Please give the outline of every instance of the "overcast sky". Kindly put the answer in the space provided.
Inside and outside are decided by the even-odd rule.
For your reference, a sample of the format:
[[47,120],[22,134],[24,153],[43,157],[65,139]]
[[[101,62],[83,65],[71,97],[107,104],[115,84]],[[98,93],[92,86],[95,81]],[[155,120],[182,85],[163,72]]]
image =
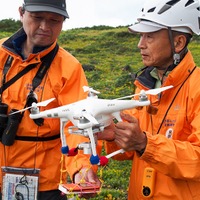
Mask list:
[[[67,4],[67,10],[70,17],[64,23],[63,29],[65,30],[73,28],[87,27],[91,27],[95,25],[100,25],[119,26],[130,25],[134,23],[139,12],[145,0],[139,0],[141,1],[135,0],[66,0]],[[12,18],[12,19],[19,20],[18,7],[23,4],[23,0],[6,0],[1,4],[0,11],[0,20]]]

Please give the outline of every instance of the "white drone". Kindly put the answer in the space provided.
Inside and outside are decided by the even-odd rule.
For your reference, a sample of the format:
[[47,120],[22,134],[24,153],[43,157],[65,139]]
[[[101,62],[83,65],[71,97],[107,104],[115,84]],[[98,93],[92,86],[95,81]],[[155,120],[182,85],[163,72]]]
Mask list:
[[[96,133],[101,132],[105,129],[104,128],[110,125],[113,119],[117,119],[116,120],[121,122],[120,111],[128,109],[150,105],[147,95],[156,95],[160,93],[165,90],[172,88],[174,86],[168,86],[156,89],[145,91],[143,90],[138,94],[131,95],[116,99],[99,99],[98,96],[99,92],[88,87],[84,86],[83,88],[85,92],[88,92],[88,96],[86,99],[75,102],[70,104],[47,110],[40,112],[38,106],[45,106],[49,103],[55,99],[55,98],[50,99],[42,102],[37,103],[33,103],[31,107],[26,108],[16,112],[21,112],[27,109],[31,108],[30,119],[45,118],[60,118],[60,130],[62,146],[61,152],[66,155],[71,156],[75,156],[80,148],[86,154],[91,154],[90,161],[92,165],[103,165],[107,164],[109,158],[117,154],[125,152],[121,149],[106,156],[98,157],[96,150],[96,144],[97,140]],[[74,126],[69,127],[69,133],[81,135],[89,138],[90,142],[81,143],[77,147],[70,150],[67,144],[64,132],[64,128],[68,120],[72,122]],[[130,98],[139,94],[139,100],[124,100],[122,99]]]

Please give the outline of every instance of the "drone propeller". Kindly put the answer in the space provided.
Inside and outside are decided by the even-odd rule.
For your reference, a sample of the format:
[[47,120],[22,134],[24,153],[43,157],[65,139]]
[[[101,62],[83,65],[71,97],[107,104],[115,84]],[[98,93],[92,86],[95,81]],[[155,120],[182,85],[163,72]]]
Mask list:
[[144,92],[147,94],[154,95],[156,95],[164,91],[173,87],[172,85],[164,87],[160,88],[152,89]]
[[92,88],[87,86],[83,86],[84,93],[85,92],[91,92],[95,94],[100,94],[100,92],[95,90]]
[[56,98],[52,98],[38,103],[33,102],[31,106],[25,108],[17,111],[9,114],[10,115],[12,115],[16,113],[22,112],[26,110],[31,108],[35,108],[41,106],[46,106],[47,105],[55,99]]
[[122,97],[120,98],[116,98],[119,100],[128,98],[132,98],[132,97],[144,94],[145,96],[145,94],[156,95],[164,91],[173,87],[172,85],[164,87],[154,89],[146,90],[148,91],[142,90],[141,89],[140,93],[127,96]]
[[44,106],[42,107],[46,106],[56,98],[52,98],[38,103],[35,105],[40,106]]

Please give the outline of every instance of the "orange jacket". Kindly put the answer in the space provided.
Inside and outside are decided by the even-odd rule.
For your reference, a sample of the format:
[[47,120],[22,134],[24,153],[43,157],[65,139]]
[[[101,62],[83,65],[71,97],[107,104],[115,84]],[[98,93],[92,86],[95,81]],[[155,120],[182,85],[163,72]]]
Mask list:
[[[199,85],[200,69],[196,68],[191,54],[189,51],[181,62],[168,76],[163,86],[172,85],[175,87],[171,89],[164,91],[159,100],[159,96],[150,96],[150,101],[154,107],[158,108],[157,114],[151,116],[147,111],[148,107],[143,107],[142,110],[133,109],[128,111],[127,112],[139,118],[141,129],[147,133],[147,145],[145,151],[140,158],[135,152],[129,152],[125,155],[120,155],[115,158],[118,159],[132,159],[132,168],[130,178],[128,197],[129,200],[140,200],[147,199],[142,196],[142,180],[145,167],[150,167],[154,168],[156,172],[155,187],[155,191],[153,197],[148,199],[163,200],[200,200],[200,194],[200,125],[200,89]],[[135,82],[137,89],[136,94],[142,89],[146,90],[150,88],[146,88],[142,82],[149,82],[145,80],[148,76],[147,72],[143,72],[141,75]],[[114,142],[107,143],[107,151],[112,152],[110,151],[116,150],[116,146]],[[146,74],[144,79],[140,78],[145,74]],[[154,82],[149,83],[153,85],[155,83],[155,79]],[[160,129],[158,134],[159,127]]]
[[[4,146],[0,142],[0,162],[2,166],[29,168],[40,168],[40,181],[39,190],[41,191],[57,189],[60,181],[61,155],[61,143],[60,138],[49,141],[40,142],[15,140],[14,144],[11,146]],[[81,65],[73,56],[62,48],[60,46],[58,52],[53,61],[41,84],[36,88],[35,93],[37,94],[39,102],[55,97],[57,99],[45,107],[41,107],[40,110],[44,110],[75,102],[86,97],[82,87],[88,83]],[[14,108],[19,110],[24,108],[26,102],[26,98],[29,93],[32,84],[32,80],[36,73],[41,62],[41,58],[53,49],[56,44],[56,42],[46,49],[39,53],[30,55],[25,61],[20,56],[14,52],[14,50],[9,48],[1,41],[3,44],[0,49],[0,75],[2,78],[2,71],[8,55],[11,55],[14,59],[6,77],[6,81],[10,80],[15,75],[30,64],[38,63],[37,67],[27,73],[3,92],[2,102],[8,104],[9,110]],[[44,125],[38,127],[29,116],[29,111],[25,111],[24,115],[17,131],[17,136],[47,137],[59,134],[60,130],[60,119],[44,119]],[[79,155],[65,159],[68,173],[72,176],[76,172],[83,166],[90,166],[88,156],[80,153]],[[81,142],[89,140],[84,137],[72,134],[68,134],[67,140],[69,148],[76,147]],[[66,172],[65,172],[62,181],[66,182]],[[68,125],[72,125],[69,122]]]

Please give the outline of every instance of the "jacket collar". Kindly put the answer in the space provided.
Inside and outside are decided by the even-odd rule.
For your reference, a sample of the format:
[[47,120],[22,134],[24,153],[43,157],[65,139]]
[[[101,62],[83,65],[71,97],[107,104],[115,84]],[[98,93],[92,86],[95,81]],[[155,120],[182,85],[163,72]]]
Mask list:
[[[21,46],[22,42],[26,39],[26,34],[23,28],[21,28],[15,33],[13,35],[3,42],[2,46],[11,53],[8,53],[12,56],[20,55],[23,58],[21,54]],[[36,60],[37,59],[39,61],[41,57],[42,57],[49,53],[55,46],[57,42],[57,39],[52,45],[44,47],[34,47],[33,53],[29,55],[29,57],[27,59],[28,61],[34,57],[37,56]]]
[[[190,51],[188,51],[188,52],[182,60],[177,66],[171,65],[168,70],[171,71],[167,77],[166,80],[162,86],[164,86],[171,85],[176,86],[182,83],[188,76],[192,71],[194,69],[195,65],[192,55]],[[156,79],[151,76],[150,73],[154,68],[155,67],[147,67],[136,79],[134,83],[138,88],[147,90],[152,89],[155,87]]]

